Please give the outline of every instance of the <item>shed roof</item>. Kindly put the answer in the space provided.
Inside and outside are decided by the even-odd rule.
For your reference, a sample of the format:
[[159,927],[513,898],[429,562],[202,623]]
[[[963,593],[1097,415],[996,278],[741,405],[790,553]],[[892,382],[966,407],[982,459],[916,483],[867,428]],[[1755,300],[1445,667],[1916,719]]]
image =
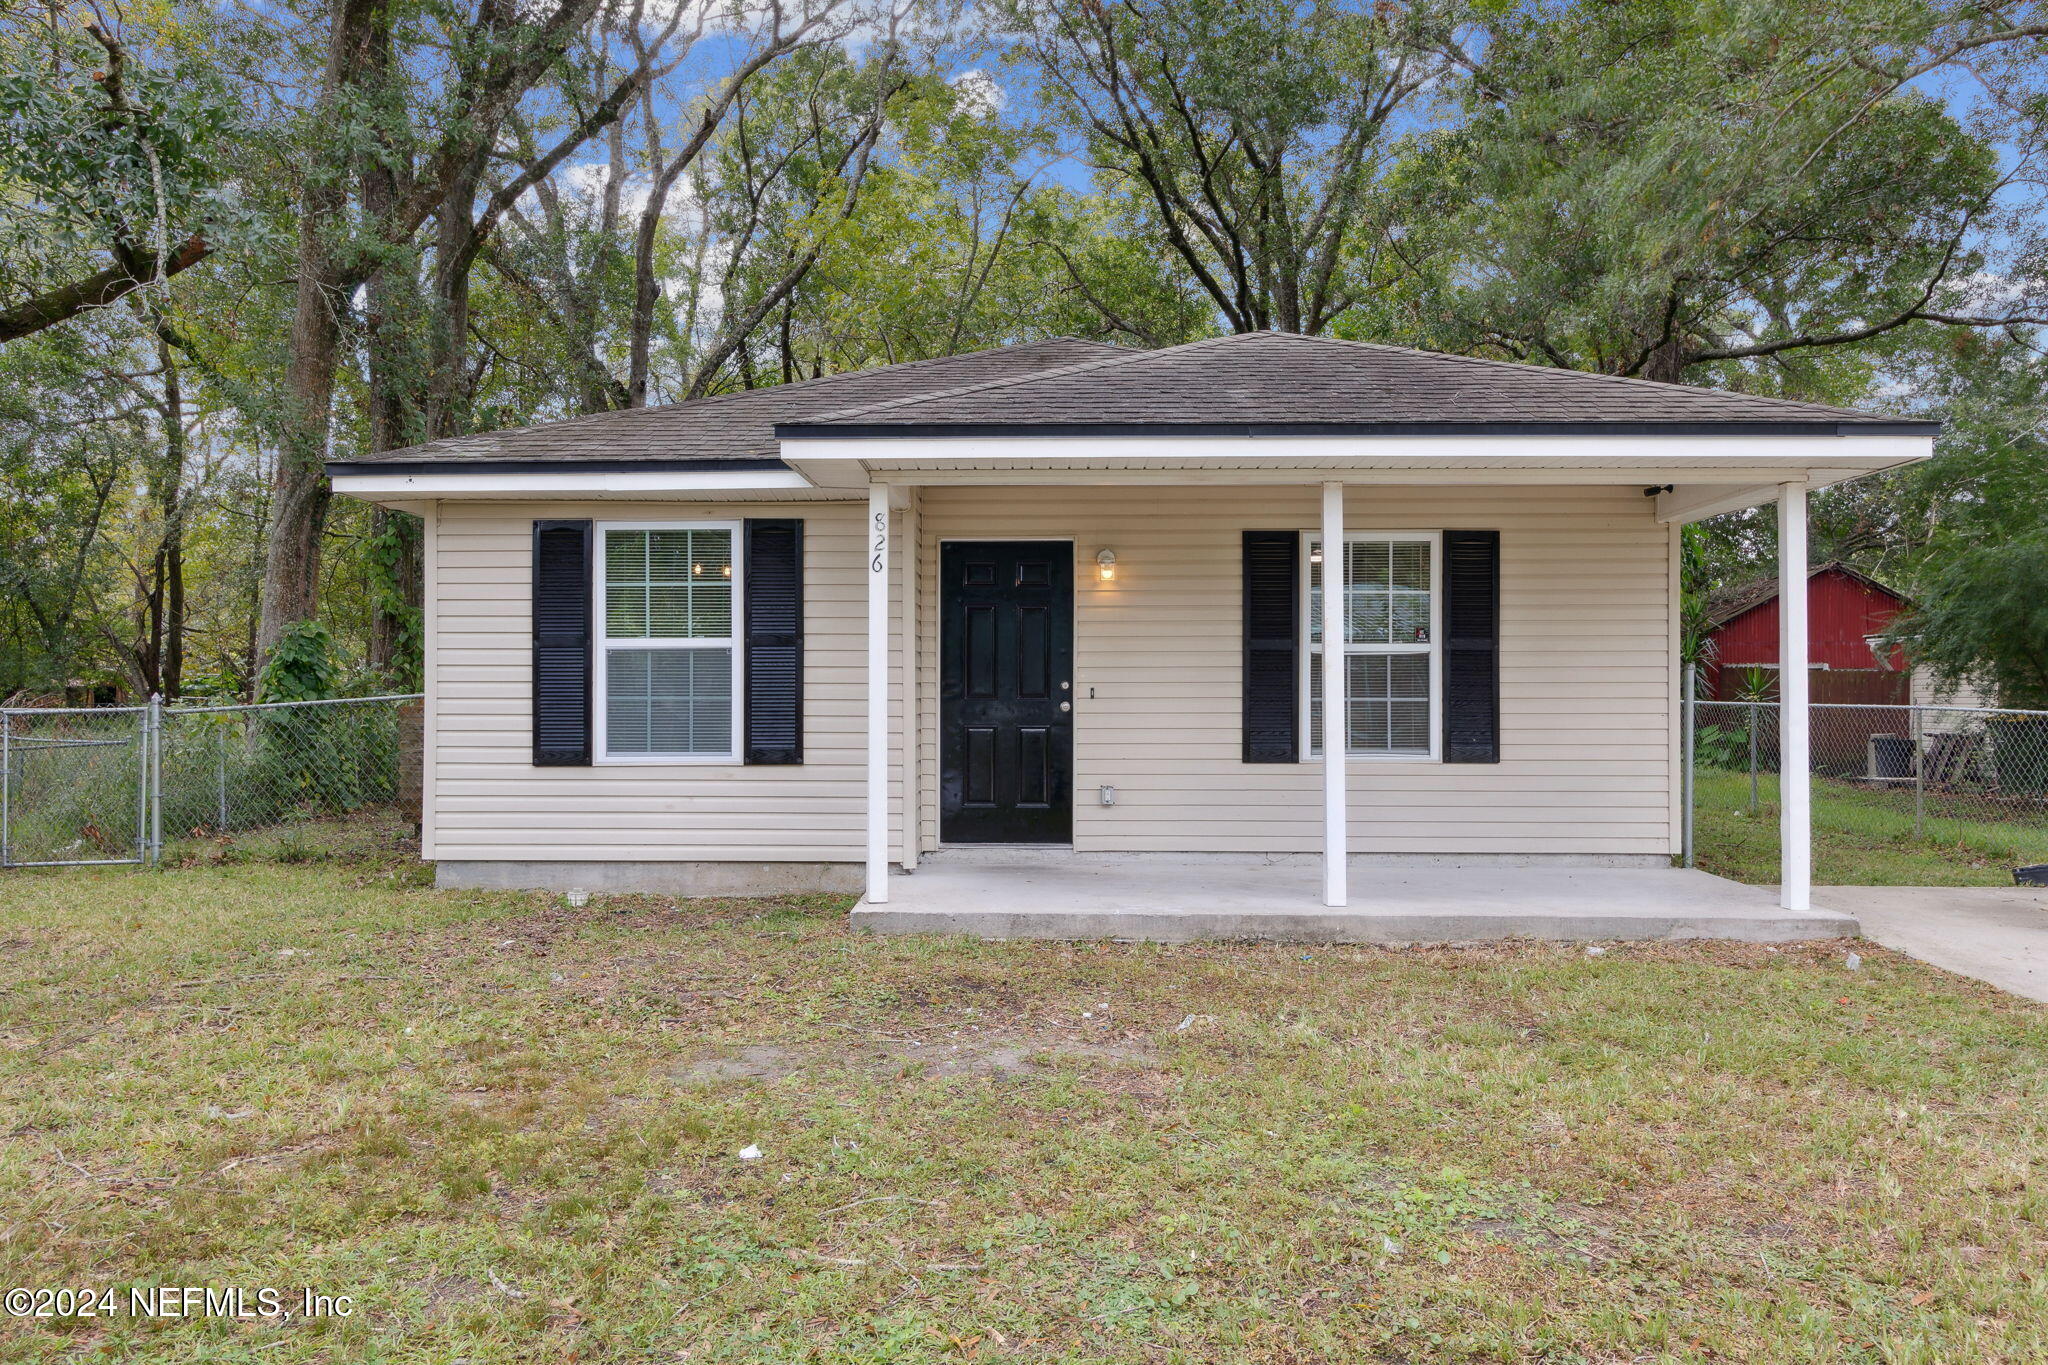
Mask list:
[[[1718,629],[1750,611],[1776,599],[1779,588],[1775,576],[1765,576],[1727,585],[1708,594],[1707,619],[1710,628]],[[1848,577],[1875,591],[1890,597],[1904,605],[1910,601],[1904,595],[1875,579],[1839,561],[1832,561],[1811,568],[1808,581],[1827,573],[1837,573]]]

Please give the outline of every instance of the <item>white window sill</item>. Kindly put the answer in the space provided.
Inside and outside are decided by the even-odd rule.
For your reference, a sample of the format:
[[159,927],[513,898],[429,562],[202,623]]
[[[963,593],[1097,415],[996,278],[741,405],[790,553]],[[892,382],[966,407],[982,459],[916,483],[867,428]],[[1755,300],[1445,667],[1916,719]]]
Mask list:
[[743,760],[736,754],[706,756],[690,755],[606,756],[593,758],[591,766],[680,766],[697,767],[740,764]]
[[[1345,754],[1345,762],[1394,763],[1407,763],[1421,765],[1440,765],[1443,760],[1436,755],[1424,754],[1396,754],[1356,752]],[[1304,762],[1321,762],[1323,755],[1319,752],[1312,752],[1304,758]]]

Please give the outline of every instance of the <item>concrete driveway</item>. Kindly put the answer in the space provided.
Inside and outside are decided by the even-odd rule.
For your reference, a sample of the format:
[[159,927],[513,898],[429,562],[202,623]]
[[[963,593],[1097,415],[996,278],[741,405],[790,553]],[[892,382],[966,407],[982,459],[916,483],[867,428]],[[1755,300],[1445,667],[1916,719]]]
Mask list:
[[1977,979],[2029,999],[2048,1003],[2048,889],[2008,887],[1969,888],[1836,886],[1814,888],[1814,904],[1854,915],[1867,938],[1938,967]]

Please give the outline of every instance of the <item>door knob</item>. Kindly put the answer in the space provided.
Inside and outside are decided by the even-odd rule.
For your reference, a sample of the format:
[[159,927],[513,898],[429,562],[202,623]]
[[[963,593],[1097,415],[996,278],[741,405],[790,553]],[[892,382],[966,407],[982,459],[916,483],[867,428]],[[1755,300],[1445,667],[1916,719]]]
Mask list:
[[1062,713],[1071,711],[1071,703],[1064,701],[1060,703],[1059,709]]

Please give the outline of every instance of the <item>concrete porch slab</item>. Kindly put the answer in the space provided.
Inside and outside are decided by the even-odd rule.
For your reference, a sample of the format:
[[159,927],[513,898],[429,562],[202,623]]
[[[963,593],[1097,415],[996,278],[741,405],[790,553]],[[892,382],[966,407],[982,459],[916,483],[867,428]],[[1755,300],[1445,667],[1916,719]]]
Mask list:
[[1320,905],[1320,876],[1313,859],[1274,859],[1228,855],[1081,855],[1055,853],[1021,857],[933,856],[911,874],[891,877],[887,904],[858,903],[851,925],[866,932],[959,934],[987,939],[1108,939],[1171,942],[1206,940],[1407,944],[1523,939],[1563,941],[1711,939],[1777,942],[1857,936],[1856,918],[1831,910],[1784,911],[1772,892],[1690,870],[1665,868],[1386,864],[1357,859],[1350,872],[1352,906],[1335,910]]

